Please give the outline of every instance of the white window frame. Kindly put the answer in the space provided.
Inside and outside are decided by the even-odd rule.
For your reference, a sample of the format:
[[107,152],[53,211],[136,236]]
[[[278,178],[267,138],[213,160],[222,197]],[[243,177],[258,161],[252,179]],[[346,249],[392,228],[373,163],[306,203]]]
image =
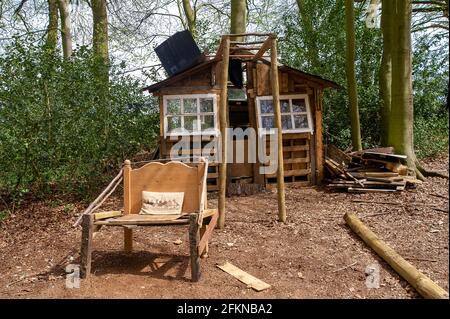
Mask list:
[[[314,131],[308,94],[297,94],[295,95],[284,95],[280,96],[280,100],[289,100],[289,104],[290,112],[288,113],[281,113],[281,115],[291,115],[292,124],[294,127],[294,114],[305,114],[305,112],[292,112],[292,100],[297,99],[305,99],[306,112],[308,124],[308,128],[302,128],[282,129],[282,133],[309,133],[313,135]],[[273,96],[260,96],[256,98],[256,106],[258,122],[259,128],[263,129],[262,124],[262,115],[260,107],[260,102],[263,100],[273,100]],[[271,114],[276,115],[273,113],[264,113],[265,116]],[[274,133],[272,132],[268,128],[266,133]]]
[[[207,93],[209,94],[191,94],[169,95],[164,95],[163,98],[164,124],[164,137],[171,136],[182,136],[199,135],[204,134],[217,136],[219,133],[217,117],[217,98],[216,94]],[[189,115],[184,113],[184,99],[192,99],[197,98],[197,113],[191,113],[190,112],[191,116],[197,115],[197,121],[201,121],[200,120],[201,115],[212,115],[214,118],[214,130],[202,131],[201,128],[201,123],[196,131],[192,132],[181,131],[173,132],[168,132],[168,122],[167,118],[170,116],[176,116],[178,115],[168,115],[167,112],[168,100],[179,99],[181,100],[181,113],[179,116],[181,116],[181,125],[184,129],[184,117]],[[213,98],[213,112],[209,112],[205,113],[200,111],[200,98]]]

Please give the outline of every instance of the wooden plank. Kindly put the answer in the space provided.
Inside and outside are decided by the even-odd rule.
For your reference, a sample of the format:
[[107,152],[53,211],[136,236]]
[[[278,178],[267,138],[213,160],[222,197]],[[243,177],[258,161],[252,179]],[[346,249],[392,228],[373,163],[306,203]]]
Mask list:
[[[113,219],[111,220],[104,220],[96,222],[95,221],[95,225],[117,226],[130,225],[143,225],[141,226],[150,225],[171,225],[184,224],[188,224],[188,220],[183,218],[178,218],[180,219],[170,220],[124,220],[118,221]],[[130,230],[132,229],[127,228]]]
[[251,275],[235,266],[228,262],[226,262],[222,265],[216,265],[217,267],[236,278],[240,281],[244,283],[252,288],[257,291],[262,291],[271,287],[272,286]]
[[[311,170],[309,169],[299,169],[297,170],[290,170],[284,171],[284,175],[285,177],[294,176],[303,176],[307,175],[311,173]],[[266,178],[270,178],[277,177],[277,175],[275,174],[268,174],[267,173]]]
[[228,140],[227,142],[228,112],[228,80],[229,58],[230,37],[223,36],[222,39],[223,45],[223,49],[221,77],[220,86],[221,84],[221,89],[219,114],[221,137],[222,144],[221,147],[221,162],[219,166],[219,194],[218,198],[219,214],[218,228],[223,228],[225,224],[225,202],[227,178],[227,148]]
[[307,145],[301,145],[285,146],[283,147],[283,151],[286,152],[305,151],[310,150],[310,148],[309,144],[305,144]]
[[213,231],[216,226],[218,218],[218,213],[216,209],[208,225],[206,225],[205,229],[201,235],[201,237],[198,246],[198,255],[201,256],[206,248],[209,240]]
[[343,218],[347,224],[360,238],[382,258],[401,276],[413,286],[424,298],[431,299],[448,299],[450,294],[446,291],[422,273],[417,270],[414,266],[404,259],[383,241],[365,225],[361,221],[354,213],[346,213]]
[[266,65],[261,63],[257,63],[256,66],[256,92],[258,96],[262,96],[271,94],[270,93],[270,68]]
[[94,220],[96,221],[108,218],[121,216],[122,215],[122,211],[107,211],[103,212],[100,212],[92,214],[94,215]]
[[303,163],[309,163],[310,159],[309,160],[309,156],[302,158],[296,158],[284,159],[284,163],[286,164]]

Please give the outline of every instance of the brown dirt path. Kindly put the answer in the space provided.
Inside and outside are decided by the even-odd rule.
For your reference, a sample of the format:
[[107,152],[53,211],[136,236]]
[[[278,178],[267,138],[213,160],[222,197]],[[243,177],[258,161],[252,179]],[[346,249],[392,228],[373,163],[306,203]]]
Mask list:
[[[191,283],[188,260],[188,233],[185,227],[162,227],[138,228],[135,232],[135,252],[129,255],[122,252],[122,229],[114,227],[104,228],[94,240],[93,275],[90,280],[82,280],[80,289],[66,289],[64,267],[70,263],[77,263],[81,231],[70,226],[83,207],[78,205],[38,202],[21,209],[0,224],[0,298],[99,298],[103,297],[122,298],[416,298],[420,296],[385,263],[348,229],[342,218],[345,212],[355,211],[369,227],[410,262],[448,291],[449,232],[448,207],[448,180],[433,177],[416,189],[392,194],[353,194],[329,192],[322,188],[288,188],[286,195],[288,221],[285,225],[276,221],[276,194],[269,192],[247,197],[234,197],[227,200],[227,218],[225,230],[215,230],[210,247],[210,257],[202,261],[202,280],[198,283]],[[214,266],[226,260],[272,285],[271,289],[257,293]],[[375,262],[380,264],[381,285],[379,289],[368,289],[365,285],[365,267]],[[448,156],[426,162],[429,167],[448,171]],[[401,202],[402,206],[354,203],[353,199]],[[434,204],[445,212],[417,205],[419,203]],[[108,202],[109,207],[120,207],[120,198]],[[172,243],[179,238],[183,242],[180,246]],[[211,197],[209,205],[215,205],[216,199]]]

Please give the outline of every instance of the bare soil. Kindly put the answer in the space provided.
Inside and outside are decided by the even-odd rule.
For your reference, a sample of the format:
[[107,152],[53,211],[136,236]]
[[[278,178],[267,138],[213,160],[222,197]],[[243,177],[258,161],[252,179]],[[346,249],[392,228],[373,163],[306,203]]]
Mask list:
[[[70,289],[65,287],[65,266],[79,263],[80,229],[71,226],[84,207],[81,203],[36,202],[19,209],[0,223],[0,298],[315,298],[420,298],[413,288],[401,278],[350,230],[342,218],[345,212],[355,212],[382,239],[425,274],[448,291],[449,233],[448,204],[448,179],[431,178],[415,189],[396,193],[378,194],[353,194],[332,192],[320,187],[304,188],[287,188],[286,195],[288,223],[278,223],[276,193],[268,192],[246,197],[227,198],[226,228],[222,230],[215,230],[210,247],[210,256],[201,261],[202,277],[199,283],[190,283],[187,227],[171,226],[139,228],[134,231],[134,252],[128,255],[122,251],[123,230],[118,227],[103,228],[94,241],[93,274],[89,280],[82,280],[80,289]],[[273,286],[268,290],[256,292],[215,266],[226,260]],[[380,288],[372,289],[366,288],[366,267],[374,263],[380,264]],[[448,172],[448,156],[426,161],[426,167]],[[121,202],[119,197],[107,202],[107,208],[120,208]],[[354,202],[355,199],[371,201],[402,203],[395,205]],[[210,194],[209,206],[213,207],[217,202],[214,194]],[[174,244],[178,240],[183,242],[179,245]]]

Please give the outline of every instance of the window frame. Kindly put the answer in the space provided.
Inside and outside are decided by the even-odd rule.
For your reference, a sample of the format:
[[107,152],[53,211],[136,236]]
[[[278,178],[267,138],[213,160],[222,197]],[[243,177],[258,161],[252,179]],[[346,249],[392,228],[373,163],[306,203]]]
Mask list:
[[[206,134],[207,135],[213,135],[217,136],[219,132],[217,116],[217,95],[212,93],[206,93],[204,94],[189,94],[167,95],[163,95],[163,104],[164,132],[164,137],[173,136],[189,136]],[[181,126],[184,130],[184,116],[197,116],[197,121],[201,121],[201,115],[212,115],[214,122],[214,129],[207,131],[202,131],[200,126],[197,131],[189,132],[182,132],[184,131],[176,132],[168,132],[168,117],[177,116],[176,114],[170,116],[167,111],[168,104],[168,100],[175,100],[180,98],[180,112],[179,116],[181,117]],[[197,101],[197,113],[184,113],[184,99],[194,99],[194,97]],[[200,112],[200,98],[212,98],[213,102],[213,112]]]
[[[290,95],[281,95],[279,99],[280,101],[280,112],[281,110],[281,100],[289,100],[289,113],[281,113],[281,116],[289,114],[291,116],[292,126],[295,127],[294,116],[295,114],[301,115],[306,113],[308,125],[308,128],[302,128],[282,129],[282,133],[309,133],[312,135],[314,131],[308,94],[294,94]],[[273,100],[273,96],[257,96],[256,99],[256,103],[257,119],[259,128],[266,130],[265,134],[274,133],[269,129],[262,127],[262,118],[263,116],[272,114],[274,116],[276,115],[273,113],[261,113],[261,100]],[[304,99],[305,101],[306,112],[292,112],[292,100],[296,99]]]

